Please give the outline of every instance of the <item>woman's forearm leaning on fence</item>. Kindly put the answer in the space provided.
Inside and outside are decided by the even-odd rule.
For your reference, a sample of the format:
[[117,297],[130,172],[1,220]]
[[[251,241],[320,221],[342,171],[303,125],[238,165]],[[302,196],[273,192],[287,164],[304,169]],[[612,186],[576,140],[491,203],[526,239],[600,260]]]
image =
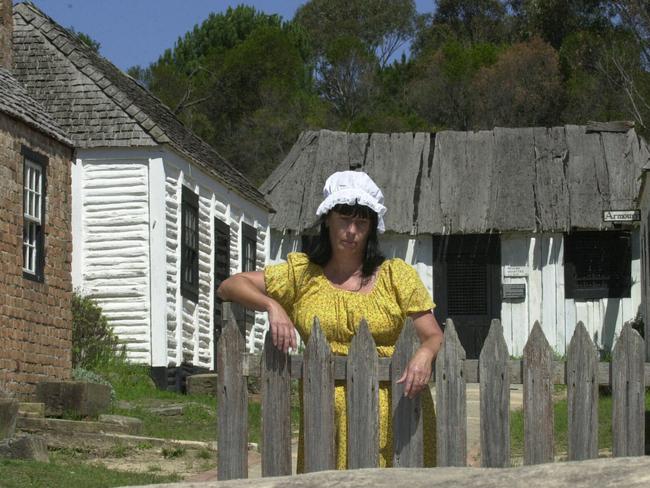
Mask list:
[[275,300],[267,295],[262,271],[254,271],[236,274],[223,281],[217,290],[217,294],[222,300],[236,302],[247,308],[268,312],[270,330],[274,346],[286,353],[290,347],[296,349],[296,333],[294,325],[281,305]]

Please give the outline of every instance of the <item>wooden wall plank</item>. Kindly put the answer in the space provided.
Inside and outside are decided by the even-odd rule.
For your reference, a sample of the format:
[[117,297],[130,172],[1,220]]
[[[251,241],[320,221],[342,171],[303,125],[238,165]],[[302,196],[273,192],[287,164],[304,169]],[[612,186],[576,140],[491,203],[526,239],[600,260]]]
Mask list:
[[466,355],[459,339],[452,320],[447,318],[445,329],[444,341],[436,360],[435,375],[436,383],[437,457],[438,466],[465,466],[467,455],[467,438],[466,397],[465,380],[462,367]]
[[568,452],[569,460],[581,460],[594,458],[598,457],[598,352],[582,322],[578,323],[568,349],[567,366],[568,433]]
[[217,346],[217,390],[218,418],[217,422],[219,445],[218,468],[218,476],[219,480],[247,478],[248,472],[248,399],[247,382],[243,374],[243,367],[240,355],[245,346],[244,339],[239,331],[230,303],[224,302],[222,306],[222,316],[225,320],[225,325]]
[[524,380],[524,464],[539,464],[553,461],[553,426],[554,422],[552,396],[553,387],[552,378],[552,351],[545,337],[539,322],[535,322],[529,338],[524,349],[523,370]]
[[370,468],[378,466],[379,459],[378,386],[378,359],[375,342],[369,330],[366,322],[362,321],[358,331],[352,340],[348,353],[347,368],[347,418],[348,430],[347,463],[348,469]]
[[335,438],[334,381],[334,362],[330,347],[316,317],[305,349],[303,368],[304,379],[303,384],[304,462],[305,472],[311,472],[324,470],[335,469],[336,465]]
[[403,328],[395,347],[395,351],[391,359],[391,381],[393,448],[393,467],[423,467],[423,421],[420,396],[410,399],[404,395],[404,383],[397,384],[397,381],[405,371],[411,358],[419,346],[419,341],[413,325],[412,319],[408,318]]
[[271,334],[266,334],[262,360],[261,380],[262,384],[262,437],[261,441],[262,455],[262,476],[282,476],[291,474],[291,423],[290,400],[290,364],[288,360],[288,354],[279,350],[273,345]]
[[491,327],[481,352],[479,361],[480,393],[480,426],[481,448],[481,467],[506,467],[510,465],[510,412],[509,408],[510,400],[509,355],[500,321],[495,319],[491,322]]
[[612,420],[613,442],[613,455],[617,457],[624,456],[640,456],[644,454],[645,444],[645,396],[644,365],[645,349],[643,341],[638,333],[628,324],[624,328],[614,348],[612,364],[612,389],[613,403]]

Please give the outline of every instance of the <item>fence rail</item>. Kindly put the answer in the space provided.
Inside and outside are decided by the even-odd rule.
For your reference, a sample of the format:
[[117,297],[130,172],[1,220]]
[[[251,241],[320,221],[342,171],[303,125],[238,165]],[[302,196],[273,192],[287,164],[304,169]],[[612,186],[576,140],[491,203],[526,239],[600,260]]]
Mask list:
[[[487,467],[505,467],[510,465],[510,384],[524,384],[524,464],[553,462],[553,384],[566,384],[568,405],[568,456],[571,461],[595,458],[598,453],[598,385],[611,385],[613,403],[612,426],[614,456],[644,455],[645,445],[645,384],[650,384],[650,363],[644,363],[644,343],[638,333],[628,325],[624,327],[614,348],[612,363],[599,363],[597,350],[582,323],[578,323],[564,361],[553,361],[553,353],[538,322],[533,327],[521,360],[510,360],[500,321],[493,320],[479,360],[467,360],[451,319],[445,322],[445,339],[434,365],[436,396],[437,466],[466,466],[467,453],[465,383],[480,383],[480,419],[481,465]],[[247,376],[259,376],[262,382],[262,476],[290,475],[291,468],[290,379],[302,379],[305,471],[310,472],[335,468],[334,421],[334,381],[347,380],[348,468],[374,467],[378,465],[378,388],[381,381],[391,381],[394,467],[421,467],[426,447],[423,443],[420,398],[411,400],[403,396],[403,385],[396,383],[417,346],[417,338],[411,321],[407,320],[391,358],[378,358],[374,341],[366,323],[362,321],[347,356],[333,356],[316,318],[304,355],[286,355],[273,348],[268,334],[262,355],[243,354],[244,342],[229,304],[223,303],[225,323],[217,348],[218,399],[219,479],[247,478]]]

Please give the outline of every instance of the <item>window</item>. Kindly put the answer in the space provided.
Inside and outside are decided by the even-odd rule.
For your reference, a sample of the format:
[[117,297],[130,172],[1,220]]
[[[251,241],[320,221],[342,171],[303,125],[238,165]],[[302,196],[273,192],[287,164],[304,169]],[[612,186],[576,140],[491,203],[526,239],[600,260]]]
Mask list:
[[565,236],[565,286],[567,298],[584,299],[617,298],[630,297],[631,273],[631,237],[629,232],[615,231],[606,231],[602,232],[577,232]]
[[46,175],[45,169],[47,164],[47,158],[23,147],[22,152],[24,158],[23,175],[23,277],[40,282],[44,281],[44,239],[45,205]]
[[219,286],[230,274],[230,228],[226,223],[218,219],[214,219],[214,305],[213,315],[214,317],[214,351],[216,359],[216,345],[221,333],[223,321],[221,306],[222,301],[218,296],[216,291]]
[[198,211],[198,195],[183,185],[182,191],[181,254],[181,295],[186,298],[195,302],[198,302],[198,250],[199,246]]
[[[255,228],[245,223],[242,223],[242,271],[256,271],[256,255],[257,233]],[[251,330],[255,320],[255,311],[247,309],[244,312],[243,322],[248,333]]]

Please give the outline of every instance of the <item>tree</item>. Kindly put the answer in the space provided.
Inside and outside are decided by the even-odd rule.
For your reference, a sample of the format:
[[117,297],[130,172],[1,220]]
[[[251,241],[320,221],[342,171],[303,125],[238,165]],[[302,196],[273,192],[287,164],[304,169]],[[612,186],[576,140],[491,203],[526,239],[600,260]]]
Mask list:
[[310,0],[297,10],[294,21],[308,33],[315,56],[322,55],[342,38],[355,39],[368,51],[375,54],[381,67],[385,67],[399,48],[412,38],[415,28],[416,13],[415,2],[411,0]]
[[537,37],[528,42],[514,44],[499,55],[497,60],[493,65],[484,67],[479,70],[472,84],[473,88],[474,108],[472,127],[490,129],[496,126],[549,126],[558,122],[563,94],[558,54],[551,46]]
[[415,112],[434,127],[461,130],[471,129],[474,111],[473,80],[480,68],[494,64],[500,49],[497,45],[489,43],[480,43],[466,46],[458,41],[450,41],[434,52],[420,56],[416,63],[416,68],[419,72],[410,84],[409,101]]

